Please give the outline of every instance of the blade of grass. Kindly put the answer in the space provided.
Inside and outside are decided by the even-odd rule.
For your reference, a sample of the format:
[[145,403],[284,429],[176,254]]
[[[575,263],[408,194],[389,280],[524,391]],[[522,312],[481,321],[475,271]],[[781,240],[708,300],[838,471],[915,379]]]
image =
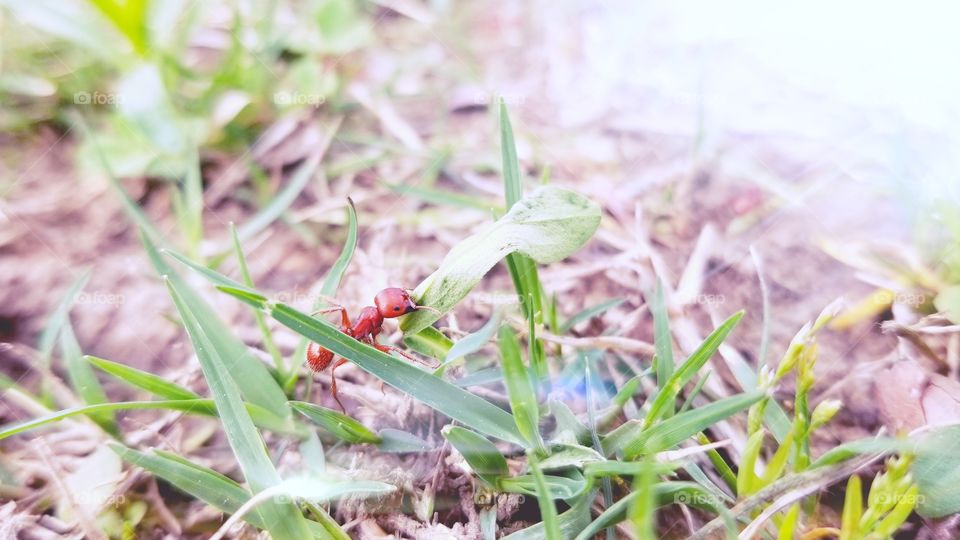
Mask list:
[[342,413],[310,403],[295,401],[290,403],[294,409],[335,436],[347,442],[360,444],[364,443],[379,444],[382,439],[356,420]]
[[[737,539],[731,516],[721,504],[712,505],[708,503],[715,500],[713,496],[696,483],[672,481],[656,483],[653,490],[654,506],[658,507],[673,503],[687,501],[686,504],[717,512],[721,514],[728,526],[726,535],[731,539]],[[638,490],[634,490],[606,509],[597,519],[590,523],[580,531],[575,540],[588,540],[593,538],[603,529],[614,526],[627,518],[628,511],[638,498],[647,497],[648,493]],[[708,504],[695,504],[699,501],[703,501]]]
[[[258,405],[284,419],[290,419],[292,415],[286,396],[265,365],[249,351],[247,347],[234,336],[210,306],[187,285],[186,281],[173,271],[147,236],[142,234],[142,240],[152,264],[158,273],[166,278],[170,286],[177,290],[178,295],[197,320],[202,321],[208,331],[207,336],[223,357],[231,359],[232,363],[228,375],[237,384],[246,400]],[[233,283],[247,291],[243,286],[203,266],[192,262],[176,253],[167,251],[170,256],[199,272],[209,279],[216,278],[226,283]]]
[[[424,355],[441,361],[448,355],[450,350],[455,346],[455,343],[434,327],[428,327],[417,333],[404,336],[403,341],[407,347]],[[439,376],[443,371],[443,363],[441,366],[435,370],[434,374]]]
[[862,507],[863,503],[861,483],[860,477],[855,474],[850,477],[847,483],[841,521],[841,532],[839,540],[854,540],[860,538],[860,534],[858,528],[863,509]]
[[[327,297],[334,297],[345,273],[351,261],[356,248],[358,235],[358,221],[355,206],[352,200],[348,196],[346,209],[347,217],[347,234],[344,244],[338,257],[328,272],[321,287],[320,295]],[[305,360],[305,353],[307,345],[307,340],[301,339],[289,374],[283,388],[288,392],[293,390],[299,370]],[[313,309],[318,310],[327,306],[321,297],[314,304]]]
[[528,464],[535,482],[537,499],[540,509],[545,536],[546,540],[561,540],[561,535],[559,521],[555,504],[548,490],[546,481],[544,475],[539,466],[538,459],[535,452],[528,452]]
[[329,325],[283,304],[267,302],[266,298],[220,286],[219,289],[257,307],[267,310],[278,322],[326,348],[335,354],[348,359],[362,369],[381,379],[386,383],[446,415],[484,434],[518,444],[523,444],[524,438],[518,431],[512,417],[508,413],[486,401],[407,362],[377,350],[346,335]]
[[[598,423],[596,412],[596,402],[593,390],[600,382],[598,379],[594,363],[588,355],[582,354],[585,376],[586,385],[585,395],[587,404],[588,424],[593,448],[598,452],[602,452],[602,446],[597,429]],[[613,503],[613,499],[612,484],[610,479],[605,477],[601,482],[604,501],[604,506],[609,508]],[[614,540],[615,534],[612,528],[606,531],[607,540]]]
[[498,449],[486,438],[470,430],[457,426],[448,426],[442,429],[442,434],[464,458],[477,476],[494,488],[498,487],[500,479],[509,476],[510,472],[505,459]]
[[[669,326],[669,318],[664,296],[662,283],[657,279],[651,309],[654,321],[655,339],[657,381],[658,389],[666,388],[674,370],[674,361],[672,347],[672,336]],[[670,416],[675,412],[674,400],[667,400],[662,414],[665,418]]]
[[193,147],[190,151],[189,164],[183,181],[179,189],[172,189],[171,198],[173,212],[186,245],[187,252],[194,257],[199,256],[199,245],[203,238],[203,225],[202,220],[203,200],[202,179],[197,149]]
[[[513,253],[506,256],[506,262],[517,292],[524,301],[524,312],[527,319],[542,323],[542,304],[541,289],[536,264],[528,257],[521,254]],[[499,105],[500,140],[501,146],[502,170],[505,189],[506,209],[508,210],[522,198],[523,192],[522,182],[512,126],[510,121],[505,102],[501,99]]]
[[60,331],[66,321],[72,306],[77,296],[89,280],[91,273],[91,269],[87,268],[75,279],[50,315],[38,340],[38,349],[40,353],[40,360],[45,367],[49,368],[52,354],[57,342]]
[[703,387],[713,372],[712,370],[708,370],[700,377],[685,400],[679,411],[680,412],[684,412],[690,409],[693,405],[695,399],[702,391]]
[[111,168],[102,147],[81,114],[74,117],[74,118],[74,125],[78,127],[85,141],[89,141],[92,146],[113,190],[117,193],[122,207],[127,216],[136,227],[154,243],[162,244],[165,238],[154,225],[141,208],[126,192],[120,180],[116,177]]
[[380,452],[395,453],[418,453],[428,451],[434,449],[431,445],[425,441],[414,435],[405,431],[388,428],[384,428],[377,434],[382,441],[377,445]]
[[645,428],[643,421],[632,420],[610,432],[603,440],[603,448],[606,455],[621,451],[629,459],[641,454],[649,454],[668,449],[689,437],[693,436],[719,421],[747,408],[765,395],[761,390],[748,393],[735,395],[677,415],[650,428]]
[[531,382],[530,375],[521,357],[519,343],[515,334],[509,326],[503,324],[499,331],[499,345],[501,356],[501,362],[509,400],[517,428],[527,442],[527,447],[532,448],[542,455],[547,454],[539,430],[539,411],[537,403],[536,392]]
[[601,314],[622,304],[627,299],[621,298],[616,298],[585,309],[573,315],[561,324],[558,331],[554,331],[559,335],[567,334],[571,330],[578,324],[593,318]]
[[471,195],[466,195],[451,191],[419,186],[386,182],[380,183],[388,189],[403,196],[414,197],[428,203],[463,208],[479,210],[488,213],[492,211],[497,214],[502,214],[505,210],[493,201]]
[[[232,514],[251,498],[251,493],[231,479],[213,470],[191,462],[175,454],[158,450],[152,450],[148,453],[140,452],[115,442],[107,443],[123,460],[146,470],[188,494],[228,514]],[[326,540],[334,538],[319,524],[308,520],[307,524],[312,538]],[[268,525],[258,513],[244,515],[244,520],[258,528],[265,529]]]
[[[75,407],[61,410],[34,419],[0,428],[0,439],[2,439],[74,416],[94,414],[124,410],[147,409],[157,409],[181,411],[187,413],[214,416],[218,413],[212,399],[199,399],[183,400],[172,400],[120,402],[105,403]],[[299,434],[296,430],[281,422],[277,421],[277,417],[268,411],[250,403],[244,403],[255,424],[262,428],[280,433]]]
[[500,143],[501,147],[502,171],[505,187],[505,196],[507,204],[507,210],[522,198],[522,186],[518,159],[513,131],[505,102],[501,99],[498,107],[500,130]]
[[283,214],[297,198],[303,190],[314,177],[327,147],[338,129],[343,117],[340,117],[325,136],[325,141],[318,150],[307,158],[292,175],[286,186],[264,207],[236,230],[241,241],[246,241],[267,227]]
[[494,310],[493,314],[489,320],[477,331],[466,336],[456,342],[449,350],[443,360],[443,364],[434,372],[440,371],[456,360],[478,351],[491,340],[494,334],[500,326],[501,314],[500,310]]
[[[70,383],[73,389],[86,404],[93,405],[105,403],[109,401],[92,368],[83,355],[75,337],[68,315],[60,331],[60,349]],[[119,433],[113,414],[108,409],[89,414],[90,418],[110,434],[115,435]]]
[[[270,459],[263,441],[243,403],[239,388],[230,374],[235,368],[237,357],[221,355],[226,352],[217,346],[230,341],[221,336],[215,344],[211,334],[221,333],[222,329],[208,321],[199,320],[191,310],[172,281],[167,278],[167,285],[193,344],[204,375],[217,407],[228,440],[245,478],[255,494],[279,483],[280,478]],[[299,539],[309,535],[305,520],[296,505],[288,503],[258,507],[257,511],[268,524],[271,536],[276,539]],[[273,411],[280,416],[290,408],[286,407]]]
[[[260,310],[253,310],[256,322],[262,336],[264,346],[267,350],[273,360],[275,367],[282,380],[284,378],[285,370],[283,358],[274,341],[263,314]],[[244,285],[251,289],[254,289],[254,283],[250,274],[242,247],[237,232],[235,225],[231,222],[229,226],[233,243],[234,250],[238,263]]]
[[247,514],[262,507],[264,503],[293,499],[313,504],[323,503],[349,495],[355,496],[365,496],[389,493],[396,490],[395,486],[376,481],[360,480],[333,481],[322,478],[303,477],[297,477],[284,480],[280,483],[258,493],[252,497],[233,515],[232,515],[209,540],[221,540],[233,526]]
[[717,350],[726,337],[739,322],[743,315],[743,311],[739,311],[731,316],[712,332],[698,348],[670,377],[659,389],[651,407],[644,421],[644,426],[649,427],[655,422],[663,417],[666,412],[674,407],[676,397],[684,386],[689,382]]
[[[655,486],[656,478],[653,467],[642,467],[640,474],[636,475],[633,486],[633,491],[640,493],[629,506],[628,515],[633,524],[635,535],[640,539],[648,539],[653,540],[655,536],[655,527],[657,507],[655,498],[656,492]],[[646,461],[641,464],[650,465]]]
[[[557,499],[568,501],[582,494],[587,487],[587,482],[577,470],[566,471],[567,476],[551,475],[544,475],[545,494],[550,499]],[[499,484],[499,490],[510,493],[517,493],[536,497],[540,497],[537,485],[537,481],[534,475],[530,473],[513,477],[502,478]]]
[[199,395],[184,387],[169,381],[161,377],[123,364],[88,355],[84,357],[87,361],[106,373],[128,384],[169,400],[178,400],[201,399]]

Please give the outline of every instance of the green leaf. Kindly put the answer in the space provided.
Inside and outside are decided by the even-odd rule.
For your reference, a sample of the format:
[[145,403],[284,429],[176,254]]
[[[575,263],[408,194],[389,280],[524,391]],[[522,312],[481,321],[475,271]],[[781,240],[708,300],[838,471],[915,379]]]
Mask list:
[[737,497],[744,498],[755,493],[764,487],[760,482],[757,474],[755,470],[757,460],[762,449],[765,433],[763,430],[758,430],[748,438],[743,454],[737,475],[736,488]]
[[[669,318],[665,301],[662,284],[658,278],[651,308],[654,320],[657,379],[658,388],[666,388],[674,371],[674,361],[672,347],[672,336],[669,326]],[[675,411],[674,400],[665,402],[664,416],[671,416]]]
[[120,380],[135,387],[140,388],[160,397],[172,400],[179,400],[200,399],[199,395],[184,387],[153,374],[119,363],[88,355],[85,359],[99,369]]
[[500,478],[508,476],[510,473],[505,459],[500,452],[489,440],[473,431],[457,426],[447,426],[442,430],[442,434],[465,459],[477,476],[492,486],[497,486]]
[[860,477],[855,474],[849,478],[846,489],[841,521],[841,532],[839,540],[853,540],[860,537],[858,526],[863,510],[863,503],[861,483]]
[[500,489],[507,492],[524,494],[541,498],[541,493],[545,493],[548,499],[558,499],[569,500],[581,494],[588,485],[584,478],[568,478],[563,476],[549,475],[543,475],[544,488],[541,492],[538,486],[538,481],[531,466],[531,473],[523,475],[501,479],[499,485]]
[[[245,478],[255,493],[280,483],[280,478],[270,459],[263,441],[248,413],[241,398],[240,390],[230,374],[236,372],[238,359],[229,353],[237,348],[232,345],[234,337],[227,335],[214,336],[224,330],[211,320],[198,319],[174,282],[168,279],[167,284],[195,350],[202,370],[215,402],[228,440]],[[269,525],[270,535],[276,539],[300,539],[309,535],[305,520],[296,505],[288,503],[259,506],[257,511]],[[285,405],[272,411],[279,416],[290,409]]]
[[[92,368],[89,363],[83,355],[74,335],[72,326],[68,315],[60,332],[60,348],[71,386],[84,402],[91,405],[101,404],[109,401]],[[90,413],[90,418],[108,432],[115,435],[119,433],[115,420],[111,412],[107,410]]]
[[604,460],[589,463],[584,466],[584,474],[591,479],[618,476],[635,476],[641,474],[647,469],[654,469],[655,474],[670,474],[680,466],[678,463],[652,463],[644,461],[635,462],[629,461]]
[[551,448],[551,454],[540,462],[540,468],[545,471],[570,468],[571,467],[584,468],[585,464],[604,460],[603,456],[593,449],[584,446],[573,444],[560,444]]
[[310,403],[294,401],[290,403],[294,409],[325,429],[330,433],[344,441],[352,443],[366,443],[377,444],[381,442],[381,438],[358,421],[339,412]]
[[420,332],[404,336],[403,341],[407,347],[424,355],[440,360],[447,356],[450,349],[454,346],[455,343],[434,327],[428,327]]
[[524,439],[517,430],[512,417],[508,413],[486,401],[405,361],[379,351],[348,336],[327,324],[283,304],[269,303],[261,296],[247,294],[224,287],[218,287],[223,291],[253,305],[267,310],[278,322],[350,361],[390,385],[444,414],[482,433],[510,442],[522,444]]
[[555,441],[560,442],[578,442],[586,444],[591,438],[590,430],[579,420],[566,403],[552,399],[549,402],[550,409],[556,421],[556,429],[553,435]]
[[671,375],[668,381],[659,387],[656,396],[644,422],[648,428],[674,406],[675,399],[681,390],[697,373],[712,356],[743,316],[743,311],[739,311],[731,316],[709,335],[693,354]]
[[383,452],[394,453],[418,453],[428,451],[432,449],[431,445],[425,441],[414,435],[405,431],[388,428],[384,428],[378,434],[382,441],[378,444],[378,449]]
[[438,313],[422,310],[406,315],[401,323],[404,333],[415,333],[430,325],[462,300],[493,266],[508,253],[523,253],[538,263],[546,264],[563,259],[578,249],[592,236],[600,222],[600,209],[596,204],[575,192],[551,186],[543,186],[513,206],[509,212],[486,229],[463,240],[450,251],[436,271],[425,279],[415,290],[414,295],[419,304],[434,308]]
[[499,329],[499,341],[504,379],[513,415],[518,429],[527,442],[528,447],[535,449],[544,455],[545,450],[542,438],[539,431],[539,411],[535,391],[528,372],[521,358],[519,343],[515,334],[507,324]]
[[113,0],[91,0],[92,4],[129,40],[138,54],[145,55],[149,49],[148,22],[149,2],[145,0],[130,0],[123,2],[117,2]]
[[446,366],[455,361],[461,358],[478,351],[490,341],[494,334],[500,326],[501,314],[499,310],[495,310],[491,317],[479,330],[464,337],[455,343],[448,351],[443,361],[442,367]]
[[952,425],[938,428],[924,435],[917,443],[916,458],[911,467],[912,474],[919,487],[920,496],[916,510],[922,517],[937,518],[960,512],[960,470],[958,466],[957,449],[960,445],[960,425]]
[[644,429],[641,421],[629,421],[608,434],[603,441],[604,453],[608,455],[622,450],[628,460],[641,454],[648,455],[669,449],[710,426],[750,406],[761,399],[765,395],[761,390],[725,398],[701,407],[682,413],[663,421],[652,427]]

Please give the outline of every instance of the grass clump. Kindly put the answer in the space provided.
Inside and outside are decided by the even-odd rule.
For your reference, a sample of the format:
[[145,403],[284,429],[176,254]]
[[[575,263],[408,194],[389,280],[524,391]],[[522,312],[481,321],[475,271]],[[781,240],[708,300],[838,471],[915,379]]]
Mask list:
[[[240,282],[189,256],[157,248],[149,232],[142,235],[147,254],[166,287],[194,349],[209,395],[120,363],[83,355],[70,334],[68,307],[56,309],[44,347],[59,338],[74,392],[81,405],[0,429],[1,439],[68,418],[89,417],[117,456],[233,517],[216,533],[221,536],[240,519],[275,538],[345,538],[346,534],[324,505],[349,497],[357,499],[415,495],[410,487],[384,478],[354,478],[325,468],[325,443],[359,445],[374,452],[423,452],[435,447],[454,449],[474,477],[480,517],[487,536],[497,536],[497,503],[510,496],[536,497],[535,519],[512,530],[506,538],[586,539],[605,532],[612,539],[620,528],[637,538],[656,538],[661,531],[663,515],[676,505],[694,509],[698,525],[685,533],[694,538],[741,535],[786,538],[819,531],[809,523],[819,512],[818,492],[849,477],[842,519],[835,529],[842,538],[886,538],[906,522],[922,492],[911,474],[911,451],[895,441],[868,441],[817,457],[811,453],[810,437],[839,411],[838,401],[811,405],[818,334],[834,315],[831,309],[800,331],[777,366],[749,374],[755,384],[724,396],[707,387],[707,365],[735,331],[744,314],[737,311],[719,324],[686,359],[675,358],[666,294],[659,283],[650,296],[654,357],[640,359],[621,385],[609,380],[608,352],[597,346],[559,347],[542,336],[565,334],[577,323],[623,302],[615,298],[560,321],[555,298],[544,289],[537,265],[553,263],[573,253],[589,239],[600,221],[600,209],[581,195],[548,185],[524,195],[509,119],[501,105],[501,136],[507,212],[483,231],[465,239],[415,291],[417,303],[435,309],[411,314],[400,325],[411,348],[443,362],[429,370],[381,351],[292,306],[272,301],[255,287],[244,262],[240,229],[233,230],[233,248],[240,265]],[[305,400],[313,375],[301,368],[304,341],[314,341],[401,393],[438,413],[432,420],[443,427],[425,438],[396,429],[375,431],[357,419]],[[239,481],[216,471],[190,456],[137,444],[116,429],[112,412],[129,409],[160,409],[215,417],[231,450]],[[497,310],[478,331],[456,340],[431,325],[455,306],[503,259],[521,303],[519,319]],[[251,351],[177,271],[170,260],[201,275],[220,291],[252,307],[268,364]],[[324,283],[323,297],[334,296],[357,245],[357,211],[349,204],[347,242]],[[112,403],[98,390],[94,369],[159,399]],[[303,338],[292,359],[284,358],[267,321],[272,319]],[[884,470],[874,480],[864,507],[858,470],[891,453]],[[312,461],[299,469],[285,468],[275,448],[293,444]],[[790,375],[796,379],[791,419],[772,396]],[[562,399],[572,387],[583,399],[584,410],[575,410]],[[477,388],[493,382],[506,393],[495,398]],[[720,437],[725,434],[743,435],[741,448]],[[468,374],[452,368],[464,358],[471,360]],[[769,432],[780,445],[768,451]],[[434,508],[427,493],[422,508]]]

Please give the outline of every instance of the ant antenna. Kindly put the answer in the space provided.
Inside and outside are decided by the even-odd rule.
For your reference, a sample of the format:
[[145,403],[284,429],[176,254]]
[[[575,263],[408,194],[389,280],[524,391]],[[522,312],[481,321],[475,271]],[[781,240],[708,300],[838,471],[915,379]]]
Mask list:
[[442,315],[441,311],[435,308],[428,306],[416,306],[415,309],[418,310],[424,310],[431,311],[437,314],[438,315]]

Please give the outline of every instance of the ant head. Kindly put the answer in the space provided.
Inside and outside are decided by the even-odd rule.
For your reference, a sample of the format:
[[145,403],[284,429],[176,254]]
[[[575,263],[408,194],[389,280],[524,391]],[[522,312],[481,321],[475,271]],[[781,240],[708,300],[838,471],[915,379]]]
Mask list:
[[411,298],[407,290],[400,288],[386,288],[376,295],[374,301],[377,308],[382,317],[387,318],[395,318],[414,311],[418,308]]

